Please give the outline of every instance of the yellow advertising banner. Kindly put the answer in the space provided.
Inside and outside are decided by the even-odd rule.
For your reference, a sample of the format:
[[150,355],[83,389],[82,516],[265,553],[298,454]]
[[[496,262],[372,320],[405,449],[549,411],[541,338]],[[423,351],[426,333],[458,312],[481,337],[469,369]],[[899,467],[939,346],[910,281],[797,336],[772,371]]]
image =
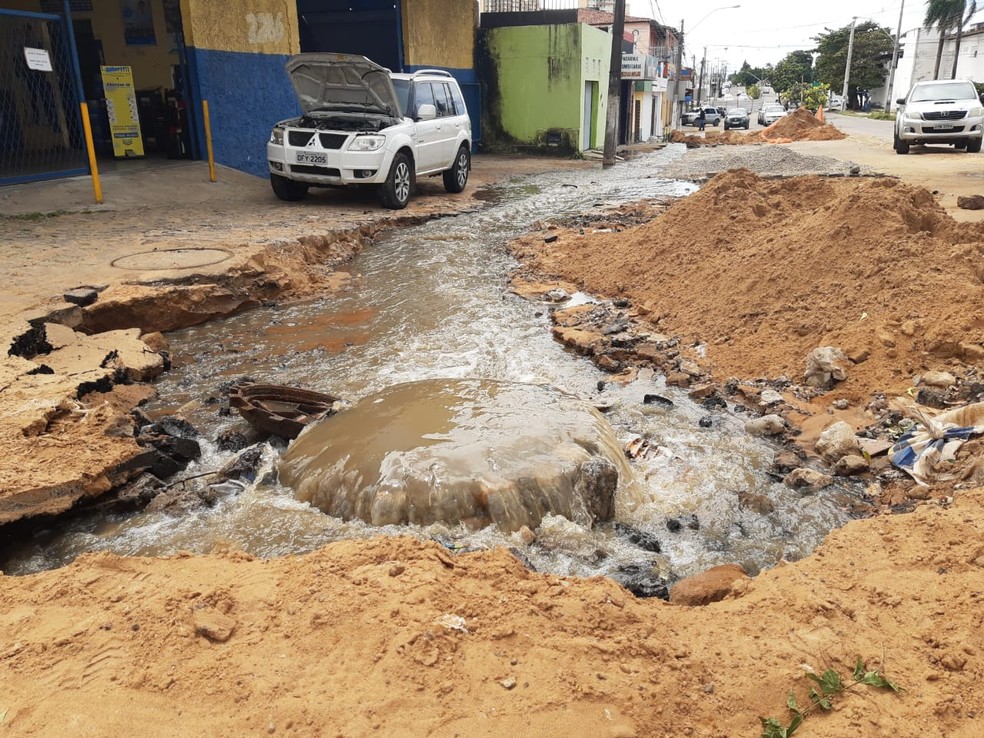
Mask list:
[[137,104],[130,66],[101,66],[101,73],[114,152],[116,158],[140,157],[145,156],[139,121]]

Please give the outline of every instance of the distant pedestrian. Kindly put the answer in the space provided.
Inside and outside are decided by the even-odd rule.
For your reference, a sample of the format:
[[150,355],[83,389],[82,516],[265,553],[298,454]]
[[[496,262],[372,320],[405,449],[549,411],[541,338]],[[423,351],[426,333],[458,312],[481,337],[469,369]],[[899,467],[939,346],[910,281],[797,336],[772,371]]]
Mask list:
[[701,108],[696,119],[697,126],[699,131],[705,131],[706,119],[705,111]]

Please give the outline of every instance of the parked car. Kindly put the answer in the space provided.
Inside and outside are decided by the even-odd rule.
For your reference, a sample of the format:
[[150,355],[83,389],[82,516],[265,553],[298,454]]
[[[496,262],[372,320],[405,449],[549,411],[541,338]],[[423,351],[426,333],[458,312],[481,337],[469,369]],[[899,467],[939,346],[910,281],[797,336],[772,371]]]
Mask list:
[[831,111],[838,111],[843,109],[843,97],[834,94],[830,94],[825,105],[825,109]]
[[445,189],[454,194],[464,190],[470,173],[471,125],[458,83],[446,70],[423,70],[408,74],[396,74],[360,55],[332,53],[306,53],[291,57],[286,66],[304,115],[275,124],[266,149],[272,188],[278,199],[290,201],[303,199],[310,187],[374,185],[385,208],[400,209],[406,207],[418,177],[442,175]]
[[766,126],[770,125],[786,115],[787,111],[782,106],[773,104],[765,105],[760,109],[758,118],[760,125]]
[[[714,107],[703,107],[705,118],[705,125],[709,125],[718,126],[721,122],[724,116],[720,113],[718,108]],[[681,125],[697,125],[697,119],[701,109],[700,108],[689,111],[685,111],[682,115],[681,120]]]
[[728,130],[732,128],[742,128],[749,129],[750,125],[750,119],[749,112],[743,108],[733,108],[728,110],[724,122],[724,129]]
[[984,131],[984,95],[979,96],[972,82],[965,80],[936,80],[917,82],[906,97],[897,100],[899,107],[896,116],[894,132],[894,149],[899,154],[908,154],[910,145],[933,143],[952,144],[955,148],[974,153],[980,152]]

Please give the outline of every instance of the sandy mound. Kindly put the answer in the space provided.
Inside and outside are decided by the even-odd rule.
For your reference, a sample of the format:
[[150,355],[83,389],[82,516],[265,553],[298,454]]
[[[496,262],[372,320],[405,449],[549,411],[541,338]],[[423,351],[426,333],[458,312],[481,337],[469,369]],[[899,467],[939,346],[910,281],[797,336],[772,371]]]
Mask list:
[[836,392],[853,399],[865,398],[872,391],[908,388],[911,375],[927,368],[939,369],[956,357],[973,363],[984,355],[983,224],[956,224],[925,189],[908,186],[893,179],[836,179],[807,176],[784,180],[765,180],[743,169],[716,176],[698,192],[674,205],[662,217],[617,234],[565,232],[551,245],[532,235],[514,244],[518,256],[537,271],[573,281],[592,292],[630,298],[665,333],[680,334],[707,344],[710,367],[717,378],[771,376],[802,377],[807,354],[816,346],[839,346],[858,362]]
[[840,140],[846,138],[846,134],[833,126],[820,121],[807,108],[800,108],[785,116],[766,128],[754,132],[720,131],[707,130],[704,137],[686,134],[678,130],[674,130],[671,135],[671,141],[675,143],[685,143],[688,147],[766,143],[788,143],[796,141],[817,141]]
[[859,655],[908,690],[901,696],[875,689],[836,698],[834,712],[809,716],[800,733],[828,738],[872,736],[979,738],[984,689],[980,676],[984,634],[980,629],[984,492],[963,494],[953,507],[926,506],[912,514],[861,522],[832,533],[814,557],[779,567],[737,586],[741,596],[696,609],[634,598],[608,579],[571,580],[528,572],[504,550],[453,556],[436,544],[389,538],[337,543],[306,556],[261,561],[236,553],[165,560],[89,554],[67,568],[28,577],[0,577],[0,681],[0,722],[10,736],[211,736],[535,736],[608,737],[689,736],[711,738],[759,735],[758,716],[784,716],[788,689],[807,702],[803,664],[849,675]]

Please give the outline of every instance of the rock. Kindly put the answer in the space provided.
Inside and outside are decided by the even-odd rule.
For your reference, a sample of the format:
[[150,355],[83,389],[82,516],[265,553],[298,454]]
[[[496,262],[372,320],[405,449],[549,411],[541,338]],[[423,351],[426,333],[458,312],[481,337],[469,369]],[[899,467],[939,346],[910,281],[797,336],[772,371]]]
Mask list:
[[865,473],[869,470],[870,464],[863,456],[852,454],[843,457],[835,463],[833,471],[836,475],[845,476],[853,476]]
[[169,351],[170,347],[168,342],[161,332],[152,332],[150,333],[146,333],[140,336],[140,340],[144,342],[151,350],[156,352]]
[[833,477],[815,470],[803,467],[794,470],[785,476],[782,483],[793,489],[804,490],[808,492],[815,492],[828,486],[833,483]]
[[220,432],[216,438],[216,445],[219,450],[233,452],[240,451],[248,447],[250,444],[249,440],[244,432],[231,428],[227,428]]
[[67,302],[81,307],[85,307],[94,303],[98,297],[98,293],[95,289],[84,287],[79,287],[63,294],[63,299]]
[[658,404],[672,409],[675,405],[673,401],[660,395],[654,394],[645,394],[643,398],[643,403],[647,405],[652,404]]
[[884,347],[889,348],[894,348],[896,344],[894,336],[888,331],[884,329],[880,329],[875,332],[875,336]]
[[821,388],[829,386],[832,381],[843,381],[846,377],[846,371],[844,364],[848,359],[844,352],[834,347],[818,347],[808,355],[806,363],[806,370],[804,374],[804,381],[808,386]]
[[984,195],[976,194],[975,195],[965,196],[958,196],[957,203],[958,208],[972,210],[979,210],[984,209]]
[[853,427],[845,421],[839,421],[830,425],[820,434],[815,447],[822,457],[830,462],[835,462],[845,456],[858,452],[859,446]]
[[688,360],[682,360],[679,364],[679,370],[691,377],[699,377],[704,373],[700,366],[696,362]]
[[774,414],[770,414],[746,422],[744,427],[746,432],[754,436],[777,435],[783,433],[786,429],[785,423],[781,417]]
[[712,396],[712,395],[716,394],[716,387],[712,384],[708,383],[694,386],[689,391],[690,398],[694,400],[702,400]]
[[228,641],[236,626],[236,621],[213,607],[209,606],[203,606],[194,609],[192,619],[196,634],[201,635],[212,641],[222,643]]
[[556,303],[568,300],[570,296],[565,290],[558,288],[547,291],[542,297],[547,301]]
[[672,587],[669,598],[671,603],[686,606],[702,606],[725,599],[729,595],[743,591],[743,585],[751,579],[743,568],[737,564],[726,564],[711,568],[701,573],[681,580]]
[[555,243],[558,239],[558,234],[549,234],[543,238],[544,243]]
[[903,335],[910,337],[914,336],[917,329],[917,325],[915,321],[911,320],[908,320],[903,322],[900,329]]
[[848,400],[842,398],[834,401],[831,404],[832,407],[837,410],[845,410],[849,408],[850,404]]
[[775,390],[767,388],[762,390],[760,394],[760,402],[766,406],[778,403],[783,401],[783,397],[782,394]]
[[802,465],[802,460],[798,455],[791,451],[784,451],[774,458],[772,467],[778,471],[783,473],[787,473],[792,470],[798,468]]
[[713,425],[713,416],[707,415],[709,416],[704,416],[699,419],[698,423],[701,428],[711,428]]
[[689,374],[682,372],[669,372],[666,376],[666,382],[667,386],[675,386],[685,388],[689,387],[691,383],[691,377]]
[[629,564],[620,566],[610,577],[638,598],[656,598],[665,600],[669,598],[668,582],[660,576],[652,565]]
[[634,545],[644,550],[654,553],[661,553],[661,548],[659,540],[652,534],[623,523],[616,522],[614,527],[616,532]]
[[506,690],[510,690],[514,689],[517,685],[517,680],[513,677],[508,677],[500,681],[500,685]]
[[251,482],[255,480],[263,457],[263,445],[255,445],[243,451],[224,465],[212,478],[213,483],[219,483],[230,480],[237,480]]
[[916,395],[916,401],[920,404],[937,409],[943,409],[947,407],[946,401],[947,399],[947,394],[945,390],[930,388],[921,388]]
[[771,514],[774,510],[774,504],[770,498],[765,495],[741,490],[738,494],[739,509],[748,509],[761,515]]
[[923,374],[920,381],[920,384],[931,387],[935,387],[946,388],[956,384],[956,379],[951,373],[943,371],[928,371]]

